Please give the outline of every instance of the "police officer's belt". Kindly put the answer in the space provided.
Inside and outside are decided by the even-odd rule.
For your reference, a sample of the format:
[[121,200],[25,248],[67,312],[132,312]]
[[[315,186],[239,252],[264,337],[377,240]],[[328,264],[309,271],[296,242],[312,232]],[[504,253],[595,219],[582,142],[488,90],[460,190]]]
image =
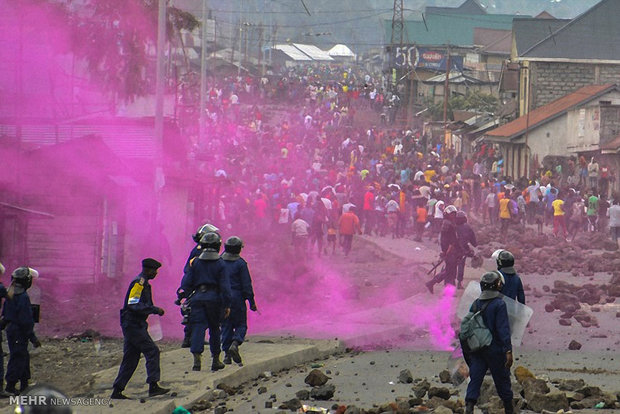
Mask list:
[[199,285],[196,289],[196,291],[203,293],[211,291],[216,291],[218,290],[217,286],[213,285],[201,284],[203,285]]

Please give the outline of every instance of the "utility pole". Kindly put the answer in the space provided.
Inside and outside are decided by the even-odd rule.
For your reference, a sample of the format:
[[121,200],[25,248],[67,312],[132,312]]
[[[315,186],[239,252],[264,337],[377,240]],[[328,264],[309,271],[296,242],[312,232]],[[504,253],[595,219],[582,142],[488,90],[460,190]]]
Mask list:
[[[395,63],[394,59],[395,55],[395,48],[398,47],[402,50],[403,44],[404,25],[403,6],[403,0],[394,0],[393,7],[392,28],[390,44],[391,48],[389,62],[390,60],[390,69],[395,71]],[[396,87],[396,85],[393,81],[393,87]],[[393,75],[392,80],[395,79]],[[398,78],[398,73],[396,77]]]
[[164,51],[166,32],[166,0],[159,0],[158,7],[158,21],[157,44],[156,88],[155,117],[155,136],[157,147],[158,157],[162,156],[163,134],[163,114],[165,83],[165,56]]
[[446,50],[447,56],[445,77],[444,88],[444,101],[443,112],[444,134],[444,146],[446,143],[447,129],[448,131],[447,115],[448,101],[450,95],[449,92],[449,80],[451,64],[450,45],[448,45]]
[[206,61],[207,51],[207,0],[203,0],[202,9],[202,25],[201,48],[201,69],[200,84],[199,127],[199,141],[198,139],[199,146],[205,144],[205,125],[206,119],[205,114],[206,106],[207,84],[207,65]]

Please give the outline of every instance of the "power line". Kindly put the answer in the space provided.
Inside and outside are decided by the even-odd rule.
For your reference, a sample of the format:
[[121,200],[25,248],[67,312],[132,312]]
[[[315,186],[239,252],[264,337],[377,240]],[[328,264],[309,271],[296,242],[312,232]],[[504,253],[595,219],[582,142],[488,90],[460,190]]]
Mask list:
[[[310,27],[330,25],[336,25],[340,24],[347,23],[354,21],[377,17],[386,12],[381,12],[373,14],[344,20],[328,22],[323,22],[308,24],[299,24],[287,25],[277,24],[278,28],[289,28]],[[233,23],[221,21],[220,23],[232,26],[237,26],[239,23]],[[258,27],[268,27],[268,25],[262,24],[253,24],[253,26]]]

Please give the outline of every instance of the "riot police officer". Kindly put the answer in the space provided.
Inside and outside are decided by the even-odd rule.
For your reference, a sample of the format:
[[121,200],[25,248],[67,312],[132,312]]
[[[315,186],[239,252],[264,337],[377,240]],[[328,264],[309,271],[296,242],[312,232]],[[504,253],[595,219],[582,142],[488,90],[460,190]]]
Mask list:
[[9,359],[6,371],[6,393],[19,394],[16,385],[20,381],[20,393],[28,387],[28,381],[31,377],[30,366],[30,356],[28,350],[28,341],[32,343],[35,348],[42,345],[34,333],[35,319],[27,290],[31,287],[35,270],[28,267],[19,267],[13,271],[11,276],[12,280],[7,292],[7,297],[2,310],[2,324],[6,326],[7,341],[9,348]]
[[[191,236],[196,245],[191,251],[184,267],[184,275],[189,269],[191,260],[200,255],[202,247],[200,241],[203,236],[208,233],[215,233],[219,234],[220,229],[212,224],[206,223],[199,228],[196,233]],[[189,314],[191,311],[191,297],[185,297],[185,301],[183,303],[179,300],[175,303],[181,306],[181,313],[183,317],[182,323],[184,326],[184,338],[181,347],[184,348],[189,348],[191,341],[191,326],[189,323]]]
[[257,311],[251,279],[247,263],[240,255],[243,245],[242,240],[236,236],[232,236],[225,241],[225,250],[222,256],[226,266],[226,271],[230,280],[232,294],[231,311],[231,315],[222,323],[222,348],[225,353],[224,364],[231,364],[231,359],[236,363],[241,364],[242,360],[239,351],[239,347],[244,341],[245,336],[247,332],[247,313],[246,300],[249,302],[251,311]]
[[514,256],[510,251],[503,250],[497,253],[496,262],[498,270],[502,275],[504,279],[504,284],[501,293],[506,296],[523,304],[525,304],[525,299],[524,288],[521,280],[514,267]]
[[491,344],[476,352],[467,352],[464,347],[464,356],[470,371],[470,380],[466,393],[466,414],[473,414],[475,405],[480,395],[480,390],[486,371],[490,370],[497,392],[503,403],[506,414],[510,414],[514,412],[512,399],[513,393],[511,388],[510,371],[513,361],[510,329],[506,304],[501,297],[502,281],[501,274],[496,270],[482,275],[480,283],[482,293],[470,310],[477,309],[485,309],[481,314],[486,327],[490,330],[492,337]]
[[123,351],[123,357],[117,377],[114,382],[111,398],[116,399],[129,399],[122,393],[137,367],[141,354],[144,354],[146,360],[147,380],[149,387],[149,396],[165,395],[170,389],[159,386],[160,374],[160,351],[148,333],[147,317],[152,314],[164,316],[164,309],[154,306],[152,298],[152,291],[149,281],[155,278],[161,265],[157,260],[150,258],[142,260],[142,271],[130,284],[126,294],[123,307],[120,313],[121,326],[124,338]]
[[441,256],[445,264],[444,269],[430,281],[426,283],[426,286],[432,294],[434,284],[444,281],[445,284],[450,284],[454,285],[457,273],[457,266],[458,262],[463,255],[463,251],[456,232],[456,217],[457,209],[452,204],[445,207],[443,214],[444,218],[442,225],[440,235]]
[[209,329],[209,344],[212,357],[212,364],[211,369],[215,371],[226,367],[220,360],[220,325],[223,313],[225,318],[229,316],[231,299],[230,282],[226,273],[224,262],[219,255],[221,244],[221,237],[216,233],[207,233],[201,238],[200,242],[203,247],[199,256],[191,261],[188,271],[184,276],[179,291],[181,296],[192,294],[191,303],[191,312],[189,318],[192,333],[190,349],[194,358],[193,371],[201,371],[201,356],[204,350],[205,331]]
[[459,210],[456,215],[456,229],[457,237],[461,246],[462,253],[464,253],[459,260],[457,266],[457,288],[462,289],[463,288],[462,284],[464,275],[464,270],[466,258],[473,256],[473,252],[470,246],[477,247],[477,239],[474,231],[467,221],[467,216],[465,212],[461,210]]

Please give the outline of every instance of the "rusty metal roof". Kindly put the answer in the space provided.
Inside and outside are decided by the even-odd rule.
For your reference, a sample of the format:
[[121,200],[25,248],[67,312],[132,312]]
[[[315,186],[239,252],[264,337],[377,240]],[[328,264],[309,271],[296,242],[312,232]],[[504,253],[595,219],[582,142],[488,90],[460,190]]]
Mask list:
[[574,92],[533,110],[529,112],[529,117],[524,115],[510,122],[488,132],[486,135],[496,137],[502,137],[507,139],[511,139],[521,135],[528,129],[532,129],[547,122],[561,115],[572,108],[590,101],[612,90],[617,89],[617,86],[613,84],[606,84],[602,85],[591,85],[583,87]]

